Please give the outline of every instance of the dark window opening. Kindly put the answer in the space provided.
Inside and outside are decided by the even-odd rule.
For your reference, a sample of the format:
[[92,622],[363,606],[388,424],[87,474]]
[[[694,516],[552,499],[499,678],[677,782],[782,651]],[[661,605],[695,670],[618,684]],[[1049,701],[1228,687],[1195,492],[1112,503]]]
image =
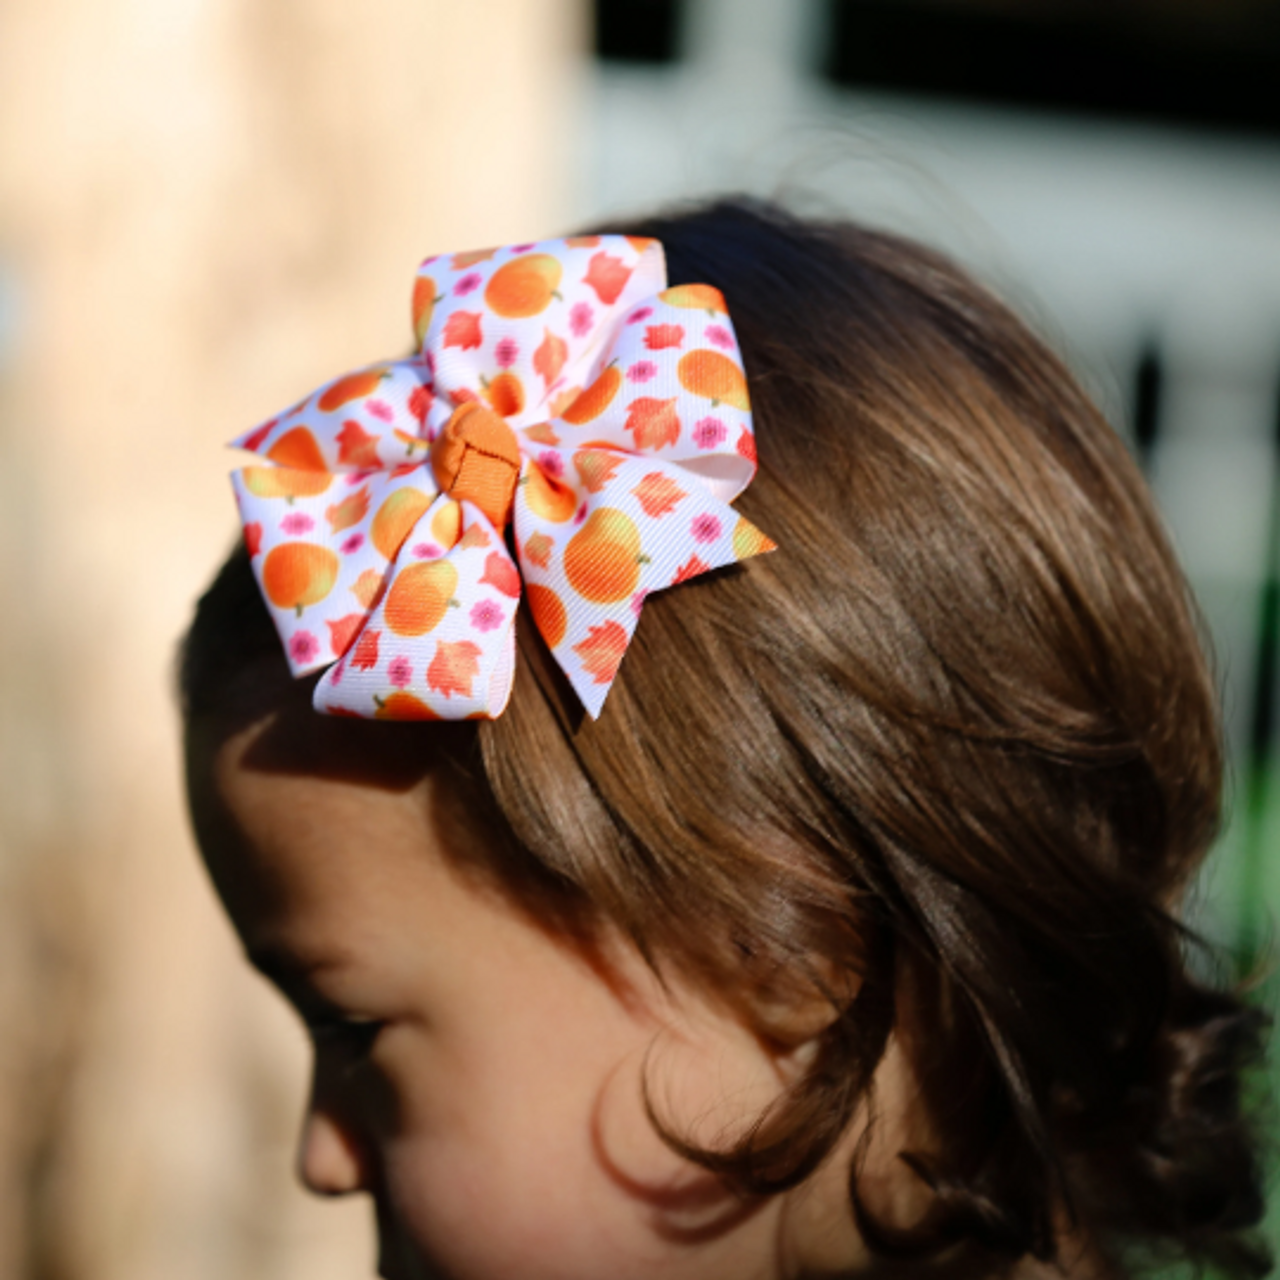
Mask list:
[[1131,417],[1133,438],[1139,460],[1145,465],[1149,460],[1159,430],[1163,373],[1158,354],[1151,348],[1141,354],[1136,370],[1133,387]]
[[1177,6],[1150,0],[872,0],[827,0],[831,10],[827,76],[841,85],[953,96],[997,103],[1272,133],[1280,132],[1280,0],[1182,0]]
[[595,52],[597,57],[607,61],[652,64],[671,63],[678,57],[678,33],[680,21],[681,0],[594,0]]

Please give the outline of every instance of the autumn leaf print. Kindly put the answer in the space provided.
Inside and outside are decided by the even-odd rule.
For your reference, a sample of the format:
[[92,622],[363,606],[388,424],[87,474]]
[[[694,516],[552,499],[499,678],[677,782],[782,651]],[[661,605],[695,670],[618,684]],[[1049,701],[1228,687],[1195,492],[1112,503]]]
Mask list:
[[680,346],[684,338],[684,331],[683,326],[674,324],[649,325],[646,330],[645,345],[648,350],[658,350]]
[[411,415],[421,424],[425,421],[434,399],[434,392],[421,384],[411,392],[407,401],[407,408]]
[[524,429],[523,433],[527,439],[533,442],[552,447],[558,446],[561,442],[559,437],[548,422],[543,422]]
[[477,523],[473,523],[465,529],[457,545],[457,550],[467,550],[473,548],[482,548],[490,545],[489,535],[483,527]]
[[536,532],[526,542],[524,546],[524,556],[533,564],[544,569],[548,566],[551,552],[554,545],[552,539],[544,533]]
[[590,449],[577,451],[573,457],[574,465],[586,489],[591,493],[598,493],[611,479],[623,460],[621,455],[607,450]]
[[379,437],[364,430],[359,423],[353,420],[346,420],[337,437],[339,447],[339,464],[360,469],[376,469],[381,465],[377,447]]
[[676,585],[707,572],[710,566],[705,563],[695,554],[690,557],[688,561],[680,567],[672,581],[671,585]]
[[381,599],[385,585],[385,577],[383,573],[371,568],[363,571],[349,589],[366,610],[372,610]]
[[490,585],[503,594],[515,598],[520,594],[520,580],[519,573],[508,557],[500,552],[496,551],[490,553],[486,559],[483,577],[479,578],[480,583]]
[[436,653],[428,667],[427,682],[431,689],[447,697],[458,694],[470,698],[472,684],[479,671],[479,658],[482,652],[480,646],[468,640],[454,642],[442,641],[438,643]]
[[365,619],[365,614],[354,613],[335,620],[325,620],[330,634],[330,648],[335,657],[341,658],[350,646]]
[[535,370],[542,378],[547,389],[556,381],[567,359],[568,351],[567,343],[548,329],[544,329],[544,340],[535,351],[532,362]]
[[367,514],[370,498],[370,492],[367,484],[341,501],[326,508],[325,515],[331,526],[331,531],[335,534],[360,522]]
[[351,660],[351,666],[360,670],[368,670],[377,666],[379,643],[381,632],[377,630],[367,630],[361,636],[354,649]]
[[739,437],[736,443],[736,452],[754,464],[757,462],[757,451],[753,434],[745,425],[741,430]]
[[583,283],[593,288],[604,305],[611,305],[616,301],[632,274],[632,269],[624,264],[622,260],[601,251],[591,258]]
[[261,523],[256,521],[245,524],[243,532],[246,549],[251,560],[260,553],[263,530]]
[[482,344],[481,314],[459,311],[450,316],[444,327],[443,338],[443,347],[457,347],[466,350],[478,348]]
[[484,250],[470,251],[452,254],[451,266],[454,271],[463,270],[487,261],[491,260],[496,252],[494,248]]
[[611,620],[601,625],[589,627],[588,638],[573,646],[574,651],[579,655],[584,669],[598,685],[611,683],[615,677],[628,643],[627,632],[620,623]]
[[660,472],[646,474],[632,492],[638,500],[646,514],[652,518],[658,518],[668,513],[687,495],[670,477]]
[[269,421],[245,437],[240,446],[249,451],[256,452],[279,421],[279,417]]
[[625,429],[634,433],[636,447],[642,449],[648,448],[659,449],[678,440],[681,427],[680,420],[675,409],[676,397],[665,399],[640,397],[629,406]]

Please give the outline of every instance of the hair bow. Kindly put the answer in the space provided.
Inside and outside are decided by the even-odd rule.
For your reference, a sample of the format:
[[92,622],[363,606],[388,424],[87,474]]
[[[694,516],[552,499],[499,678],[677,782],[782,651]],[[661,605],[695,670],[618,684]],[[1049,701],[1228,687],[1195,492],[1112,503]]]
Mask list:
[[[617,236],[586,236],[426,259],[412,290],[416,353],[349,373],[233,443],[266,459],[233,475],[248,551],[295,677],[330,666],[315,690],[314,706],[325,713],[399,719],[493,717],[504,709],[513,680],[515,614],[522,591],[541,634],[589,713],[598,716],[649,593],[771,549],[775,544],[728,506],[755,474],[755,451],[744,371],[721,293],[705,284],[667,288],[663,248],[654,240]],[[514,561],[504,536],[508,520],[513,526]]]

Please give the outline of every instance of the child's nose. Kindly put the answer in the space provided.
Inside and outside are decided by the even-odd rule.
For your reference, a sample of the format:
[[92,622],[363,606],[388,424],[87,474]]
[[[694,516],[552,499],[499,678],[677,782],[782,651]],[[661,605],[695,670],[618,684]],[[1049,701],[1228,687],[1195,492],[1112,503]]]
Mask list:
[[338,1119],[313,1105],[304,1118],[297,1155],[297,1173],[302,1184],[314,1194],[322,1196],[340,1196],[366,1189],[366,1173],[359,1145]]

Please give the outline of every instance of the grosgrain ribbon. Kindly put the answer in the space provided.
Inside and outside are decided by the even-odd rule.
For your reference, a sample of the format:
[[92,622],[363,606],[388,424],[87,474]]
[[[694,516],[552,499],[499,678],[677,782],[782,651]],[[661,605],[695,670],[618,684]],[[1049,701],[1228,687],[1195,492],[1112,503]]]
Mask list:
[[[314,693],[318,711],[381,718],[489,718],[504,710],[513,679],[515,614],[522,589],[535,623],[590,715],[598,716],[649,593],[774,548],[772,541],[728,506],[755,474],[755,449],[743,366],[721,293],[705,284],[669,288],[659,242],[620,236],[587,236],[426,259],[412,293],[417,350],[411,358],[375,364],[331,382],[292,409],[232,442],[266,460],[232,475],[252,564],[296,677],[330,666]],[[513,525],[517,567],[503,537],[508,515]]]

